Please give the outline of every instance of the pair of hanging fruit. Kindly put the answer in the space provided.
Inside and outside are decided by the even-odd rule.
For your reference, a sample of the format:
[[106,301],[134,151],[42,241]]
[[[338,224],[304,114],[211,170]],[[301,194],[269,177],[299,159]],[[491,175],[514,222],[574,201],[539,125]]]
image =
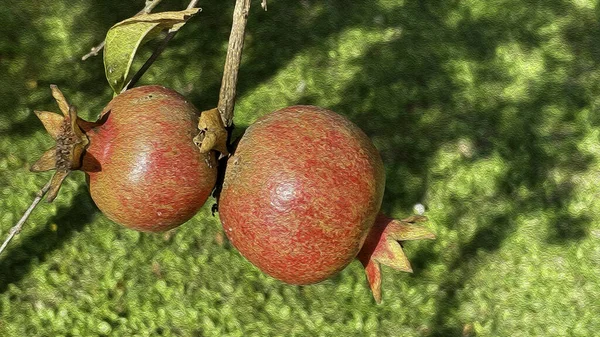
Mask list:
[[[335,275],[357,257],[363,264],[376,301],[380,301],[381,263],[409,273],[412,269],[402,249],[401,241],[435,237],[426,228],[416,224],[426,219],[420,215],[399,221],[379,214],[385,185],[385,172],[379,153],[367,136],[353,123],[332,111],[312,106],[292,106],[263,116],[247,129],[234,152],[228,159],[218,200],[218,208],[225,233],[242,255],[264,272],[287,283],[298,284],[316,283]],[[193,217],[214,190],[217,179],[217,151],[222,158],[229,155],[226,142],[227,134],[217,109],[200,112],[178,92],[159,86],[143,86],[127,90],[130,66],[139,46],[158,31],[167,30],[173,35],[192,16],[198,13],[197,7],[182,11],[139,15],[116,24],[107,33],[104,57],[107,80],[117,95],[105,108],[96,122],[82,121],[57,87],[52,85],[52,92],[63,114],[36,112],[46,129],[56,141],[56,146],[46,152],[32,167],[33,172],[55,169],[47,198],[50,202],[55,198],[64,179],[73,169],[86,172],[91,196],[98,207],[108,218],[129,228],[142,231],[157,232],[174,228]],[[243,42],[243,29],[238,29],[230,43],[238,52],[238,64]],[[241,26],[245,26],[245,17],[236,4],[235,18]]]

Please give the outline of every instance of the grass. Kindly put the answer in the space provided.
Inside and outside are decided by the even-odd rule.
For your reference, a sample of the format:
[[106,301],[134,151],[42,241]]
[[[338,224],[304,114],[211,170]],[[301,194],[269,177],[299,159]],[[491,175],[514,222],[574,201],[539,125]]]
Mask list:
[[[405,247],[416,273],[406,275],[384,267],[382,306],[372,301],[360,263],[354,262],[336,277],[313,286],[289,286],[269,278],[245,261],[223,237],[218,219],[210,215],[210,203],[190,222],[169,234],[144,234],[127,230],[107,220],[95,207],[86,190],[82,173],[68,178],[54,204],[41,204],[19,235],[0,258],[0,336],[584,336],[593,336],[600,328],[600,225],[600,64],[600,8],[596,1],[391,1],[358,2],[305,0],[269,3],[268,13],[254,3],[249,22],[235,121],[242,129],[264,113],[292,104],[317,104],[349,117],[369,134],[383,155],[388,177],[383,211],[398,218],[410,214],[415,203],[425,204],[436,242],[410,242]],[[33,113],[33,109],[57,111],[47,85],[56,82],[86,118],[93,119],[111,98],[100,56],[81,63],[78,59],[100,40],[112,24],[137,12],[144,2],[43,0],[33,3],[9,1],[0,8],[0,206],[0,232],[3,238],[50,175],[28,173],[28,167],[52,142]],[[145,77],[142,83],[158,83],[181,91],[202,110],[216,105],[233,4],[212,0],[202,1],[203,12],[184,27]],[[167,1],[156,9],[184,8],[184,1]]]

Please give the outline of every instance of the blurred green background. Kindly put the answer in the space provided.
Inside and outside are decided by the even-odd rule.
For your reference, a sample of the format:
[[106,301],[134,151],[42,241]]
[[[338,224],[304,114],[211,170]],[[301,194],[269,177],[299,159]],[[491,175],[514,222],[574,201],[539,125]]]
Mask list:
[[[86,190],[83,174],[77,173],[68,178],[54,204],[41,203],[21,233],[0,257],[0,336],[594,336],[600,329],[600,4],[592,0],[415,1],[411,0],[340,1],[271,1],[266,13],[255,0],[250,14],[235,121],[242,129],[265,113],[292,104],[316,104],[341,113],[359,125],[380,149],[388,175],[383,211],[397,218],[411,214],[416,203],[426,205],[429,227],[439,235],[436,241],[406,243],[405,248],[416,272],[408,275],[383,267],[383,305],[373,302],[361,266],[357,261],[331,280],[312,286],[289,286],[267,277],[245,261],[224,238],[217,218],[210,216],[211,199],[200,214],[180,228],[165,234],[143,234],[122,228],[106,219],[95,207]],[[57,83],[84,118],[94,119],[112,95],[105,80],[101,55],[83,62],[79,58],[100,41],[111,25],[134,14],[145,5],[143,1],[4,0],[0,10],[0,232],[2,240],[52,173],[32,174],[27,169],[53,142],[33,113],[33,109],[59,111],[50,96],[49,84]],[[141,82],[161,84],[183,93],[202,110],[216,105],[234,1],[200,0],[203,11],[183,28]],[[184,8],[186,1],[165,0],[156,11]],[[142,59],[152,50],[144,48]]]

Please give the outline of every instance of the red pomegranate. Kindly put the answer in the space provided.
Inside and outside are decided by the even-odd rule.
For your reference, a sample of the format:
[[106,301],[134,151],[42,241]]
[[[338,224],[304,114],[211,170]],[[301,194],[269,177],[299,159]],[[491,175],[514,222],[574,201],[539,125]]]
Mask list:
[[366,268],[368,278],[376,300],[380,302],[380,261],[403,271],[412,271],[398,241],[422,238],[433,238],[432,234],[423,227],[410,223],[422,221],[423,217],[413,217],[404,221],[394,220],[378,215],[384,191],[385,173],[379,153],[367,136],[355,125],[345,118],[331,111],[313,106],[291,106],[264,116],[248,128],[239,143],[233,156],[229,158],[219,202],[219,212],[223,227],[232,244],[252,263],[270,276],[291,284],[308,284],[325,280],[343,269],[357,256]]
[[[175,91],[159,86],[144,86],[128,90],[114,98],[103,111],[98,122],[90,123],[77,118],[74,108],[68,104],[58,89],[53,86],[53,92],[65,117],[50,112],[38,112],[38,116],[57,141],[56,149],[48,150],[48,157],[55,155],[56,163],[44,163],[44,157],[32,167],[35,172],[56,167],[58,176],[66,176],[69,170],[78,169],[86,171],[92,198],[100,210],[111,220],[130,228],[142,231],[155,232],[171,229],[189,220],[207,200],[216,182],[216,168],[212,163],[214,154],[201,154],[192,139],[197,132],[198,110],[182,96]],[[61,118],[62,124],[52,121]],[[57,188],[49,198],[54,198]]]

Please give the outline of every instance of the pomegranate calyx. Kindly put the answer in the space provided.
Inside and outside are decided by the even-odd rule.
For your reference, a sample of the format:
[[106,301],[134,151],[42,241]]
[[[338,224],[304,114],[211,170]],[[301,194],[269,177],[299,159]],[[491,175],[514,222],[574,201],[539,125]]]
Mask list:
[[218,109],[214,108],[209,110],[203,111],[200,115],[198,124],[199,134],[194,138],[194,142],[199,148],[201,153],[206,154],[213,150],[220,152],[219,159],[229,155],[229,152],[227,148],[227,143],[228,133],[224,125]]
[[364,266],[368,281],[374,297],[377,303],[381,303],[381,264],[386,265],[398,270],[408,272],[412,272],[412,268],[402,248],[401,241],[424,239],[434,239],[435,235],[430,230],[423,226],[415,224],[428,220],[425,216],[414,215],[402,220],[396,220],[380,214],[375,221],[374,225],[367,236],[364,244],[357,257]]
[[85,150],[89,144],[89,140],[79,125],[82,120],[77,116],[77,112],[75,107],[69,104],[60,90],[56,85],[50,85],[52,94],[58,105],[63,115],[46,111],[34,111],[48,132],[56,142],[57,145],[48,150],[31,166],[30,170],[34,172],[40,172],[55,169],[56,171],[51,180],[50,188],[47,195],[47,201],[52,202],[55,198],[63,181],[70,172],[81,167],[82,160]]

